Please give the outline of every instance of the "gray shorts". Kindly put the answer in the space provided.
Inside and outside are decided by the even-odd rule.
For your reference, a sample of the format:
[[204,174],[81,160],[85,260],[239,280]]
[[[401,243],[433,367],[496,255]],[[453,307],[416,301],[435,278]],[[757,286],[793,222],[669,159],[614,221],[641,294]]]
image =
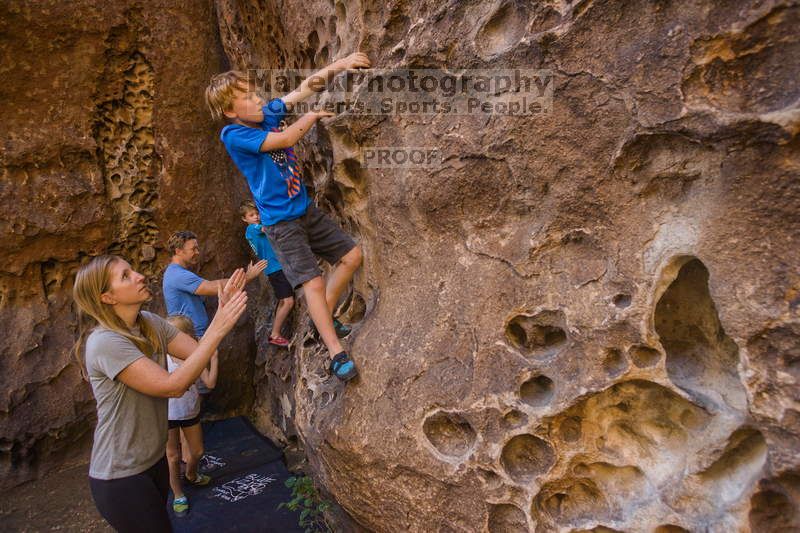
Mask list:
[[333,265],[357,245],[355,241],[340,228],[333,220],[311,203],[304,215],[297,219],[279,222],[266,228],[266,234],[290,284],[295,288],[322,274],[315,255]]

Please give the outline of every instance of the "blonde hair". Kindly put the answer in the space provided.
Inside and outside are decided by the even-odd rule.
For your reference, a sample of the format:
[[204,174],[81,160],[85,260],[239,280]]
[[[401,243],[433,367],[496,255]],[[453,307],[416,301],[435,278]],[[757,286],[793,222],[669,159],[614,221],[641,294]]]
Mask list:
[[239,209],[239,213],[243,218],[249,211],[257,211],[255,204],[252,200],[245,200],[240,203]]
[[191,320],[188,316],[181,314],[169,315],[166,320],[172,325],[176,327],[180,331],[190,336],[195,337],[195,332],[193,324]]
[[205,91],[205,101],[214,119],[221,119],[225,112],[231,108],[235,90],[249,90],[250,80],[247,74],[241,71],[233,70],[218,74],[212,77]]
[[149,357],[158,351],[163,353],[164,349],[155,327],[138,312],[135,322],[139,329],[140,335],[134,334],[116,313],[112,305],[101,302],[101,295],[111,289],[111,268],[117,261],[124,261],[121,257],[113,255],[104,255],[96,257],[78,270],[73,288],[73,297],[78,309],[78,338],[72,349],[73,354],[79,365],[83,378],[88,380],[88,371],[85,364],[85,355],[83,347],[87,336],[97,326],[118,333],[130,341],[143,353]]

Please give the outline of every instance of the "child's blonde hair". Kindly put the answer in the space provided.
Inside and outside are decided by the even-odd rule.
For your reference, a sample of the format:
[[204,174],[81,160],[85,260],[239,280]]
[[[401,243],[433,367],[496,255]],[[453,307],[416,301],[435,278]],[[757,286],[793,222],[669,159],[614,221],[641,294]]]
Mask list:
[[195,333],[192,321],[187,315],[177,314],[168,316],[166,320],[180,331],[194,337]]
[[252,200],[245,200],[241,202],[239,208],[239,212],[242,217],[246,216],[248,212],[253,211],[257,211],[255,204]]
[[248,91],[251,83],[248,76],[245,72],[234,70],[223,72],[212,77],[208,86],[205,91],[205,97],[206,103],[212,115],[216,119],[221,119],[225,112],[231,108],[235,90]]

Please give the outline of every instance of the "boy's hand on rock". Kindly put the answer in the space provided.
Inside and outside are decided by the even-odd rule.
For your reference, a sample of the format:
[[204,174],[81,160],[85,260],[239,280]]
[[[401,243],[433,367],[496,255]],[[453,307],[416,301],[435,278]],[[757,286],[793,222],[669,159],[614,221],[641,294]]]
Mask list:
[[371,63],[368,57],[365,53],[356,52],[338,61],[340,64],[340,68],[346,69],[367,68],[371,67]]
[[317,120],[324,118],[331,117],[335,116],[335,113],[328,111],[321,110],[314,112],[315,117],[316,116]]
[[246,277],[247,281],[250,281],[256,278],[267,266],[267,260],[261,260],[254,265],[252,262],[249,263],[247,268]]

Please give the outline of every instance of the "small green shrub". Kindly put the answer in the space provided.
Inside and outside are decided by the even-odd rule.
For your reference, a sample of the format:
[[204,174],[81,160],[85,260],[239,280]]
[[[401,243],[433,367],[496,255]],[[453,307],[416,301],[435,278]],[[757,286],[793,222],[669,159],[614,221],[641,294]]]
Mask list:
[[279,504],[278,509],[285,508],[295,512],[300,510],[299,525],[305,528],[305,533],[316,533],[321,532],[328,533],[332,531],[324,516],[324,512],[330,508],[330,502],[321,499],[312,479],[307,476],[292,476],[285,481],[286,487],[291,489],[292,500]]

